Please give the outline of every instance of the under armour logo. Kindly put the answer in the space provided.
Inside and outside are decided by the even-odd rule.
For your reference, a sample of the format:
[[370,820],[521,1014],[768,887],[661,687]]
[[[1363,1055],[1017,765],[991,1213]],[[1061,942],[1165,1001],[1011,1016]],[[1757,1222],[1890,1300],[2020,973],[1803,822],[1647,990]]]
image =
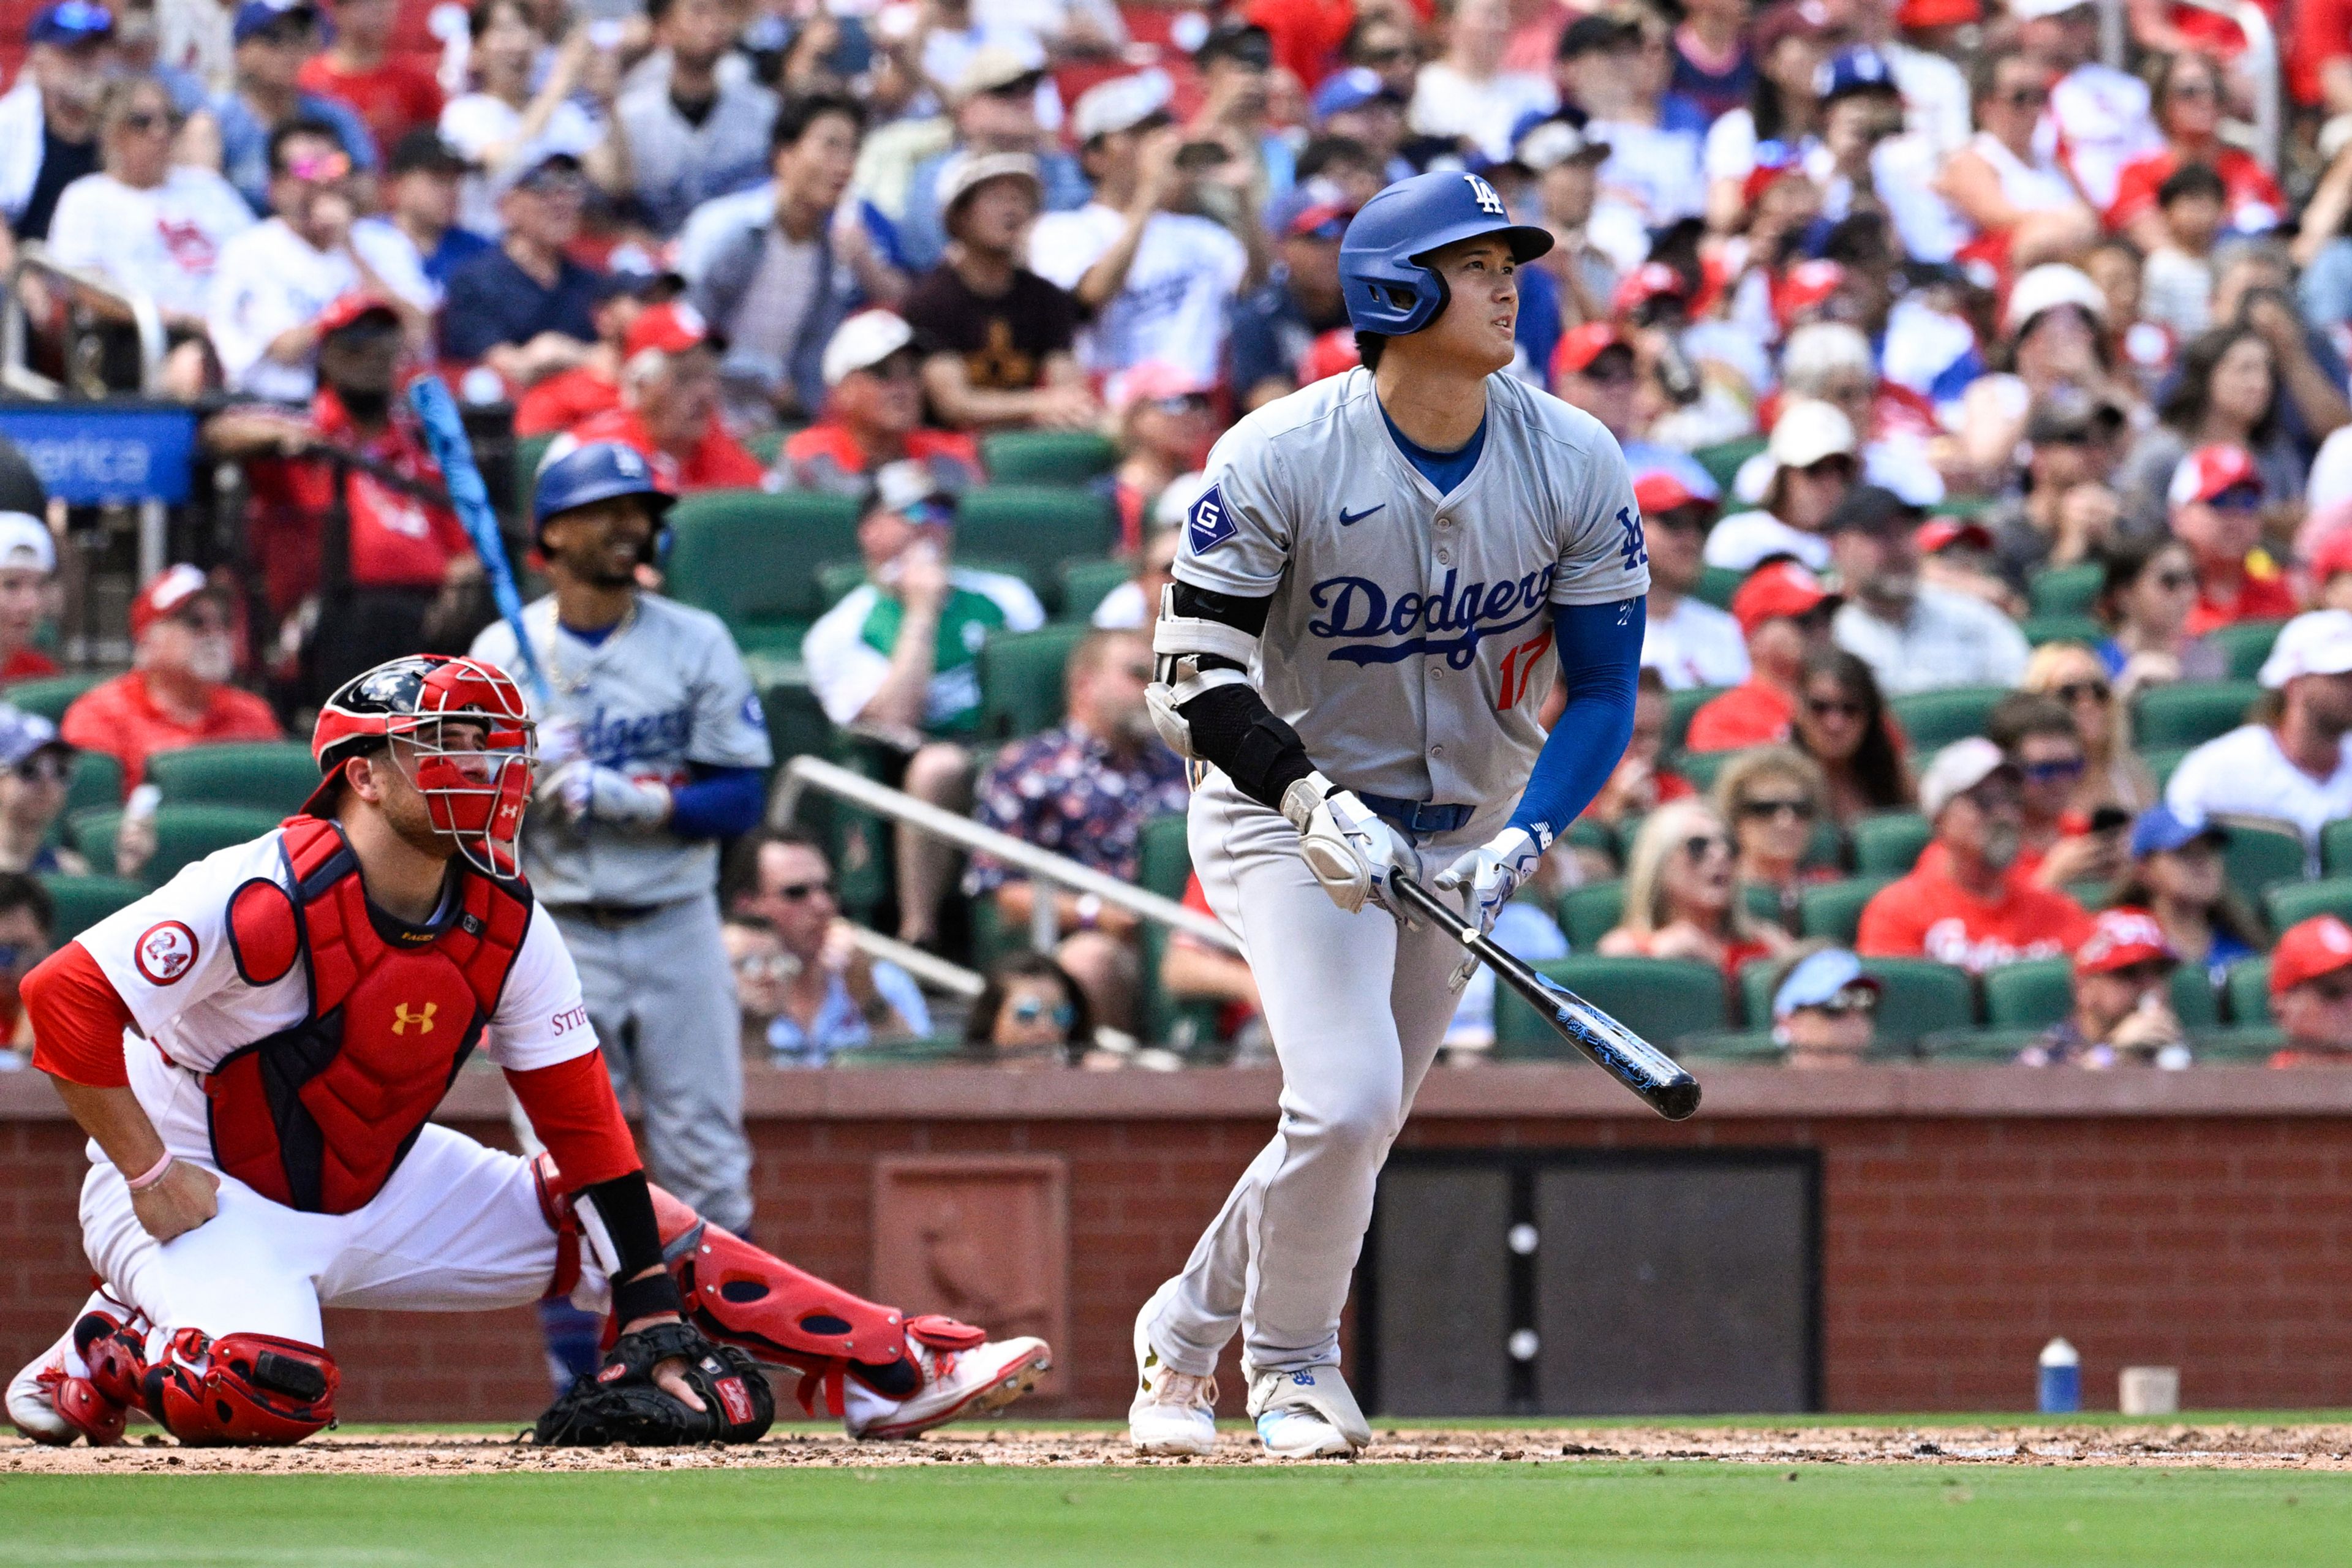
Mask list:
[[1470,184],[1480,211],[1498,216],[1507,216],[1504,203],[1494,187],[1479,175],[1473,174],[1465,174],[1463,177]]
[[404,1036],[408,1026],[415,1024],[420,1035],[430,1034],[435,1028],[434,1017],[437,1010],[437,1003],[428,1002],[422,1005],[421,1011],[412,1012],[408,1004],[396,1005],[392,1031],[395,1036]]

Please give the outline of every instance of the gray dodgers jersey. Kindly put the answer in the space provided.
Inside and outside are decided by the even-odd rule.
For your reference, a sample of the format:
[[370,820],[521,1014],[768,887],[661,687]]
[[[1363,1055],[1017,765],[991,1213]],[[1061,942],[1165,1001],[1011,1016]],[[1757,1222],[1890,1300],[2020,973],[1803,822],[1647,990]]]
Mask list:
[[1270,708],[1297,729],[1316,765],[1341,786],[1411,800],[1483,805],[1517,797],[1545,737],[1535,718],[1554,679],[1552,606],[1636,602],[1648,592],[1647,552],[1625,463],[1612,436],[1589,415],[1501,374],[1488,376],[1486,442],[1471,474],[1444,498],[1396,447],[1375,395],[1371,373],[1360,369],[1313,384],[1246,416],[1215,445],[1206,468],[1212,483],[1190,510],[1173,575],[1197,588],[1272,600],[1254,675]]
[[[772,761],[763,715],[743,662],[722,622],[707,612],[649,594],[639,594],[634,618],[595,647],[559,631],[551,595],[525,606],[522,620],[552,688],[552,714],[539,712],[509,627],[502,619],[482,631],[470,652],[512,675],[539,719],[569,718],[580,724],[585,752],[597,763],[635,777],[656,778],[674,787],[688,781],[688,764],[763,768]],[[682,839],[665,830],[644,834],[595,824],[574,828],[553,809],[534,805],[528,815],[521,846],[523,868],[540,900],[556,907],[582,903],[651,905],[711,893],[718,879],[716,841]]]

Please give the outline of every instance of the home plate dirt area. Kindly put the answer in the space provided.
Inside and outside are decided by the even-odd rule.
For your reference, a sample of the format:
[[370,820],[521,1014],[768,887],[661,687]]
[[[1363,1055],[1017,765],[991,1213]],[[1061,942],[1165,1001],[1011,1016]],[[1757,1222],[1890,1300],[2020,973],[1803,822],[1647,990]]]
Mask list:
[[[1550,1464],[1704,1461],[1738,1464],[1843,1463],[1893,1466],[2200,1468],[2336,1471],[2352,1469],[2352,1425],[2189,1418],[2144,1424],[2030,1424],[1836,1426],[1449,1426],[1402,1422],[1379,1426],[1376,1444],[1355,1461],[1314,1461],[1314,1465],[1488,1463]],[[248,1449],[192,1448],[136,1426],[125,1446],[104,1449],[45,1447],[17,1439],[0,1440],[0,1476],[167,1473],[415,1475],[976,1465],[1034,1468],[1281,1467],[1263,1454],[1247,1426],[1234,1422],[1223,1430],[1217,1453],[1202,1459],[1152,1459],[1135,1455],[1120,1427],[1055,1426],[950,1428],[908,1443],[856,1443],[826,1429],[780,1430],[755,1446],[674,1449],[539,1449],[499,1433],[406,1428],[328,1431],[293,1447]]]

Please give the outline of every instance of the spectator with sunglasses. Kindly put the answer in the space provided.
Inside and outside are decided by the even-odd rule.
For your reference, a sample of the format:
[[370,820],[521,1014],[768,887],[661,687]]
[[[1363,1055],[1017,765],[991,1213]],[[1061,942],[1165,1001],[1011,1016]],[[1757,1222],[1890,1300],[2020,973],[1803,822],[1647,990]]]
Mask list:
[[1714,794],[1717,813],[1730,826],[1737,850],[1736,874],[1742,888],[1769,888],[1780,908],[1780,924],[1791,933],[1799,929],[1799,899],[1803,886],[1834,879],[1840,874],[1834,868],[1805,865],[1817,826],[1826,811],[1826,784],[1820,767],[1801,752],[1783,744],[1752,748],[1731,760],[1717,777]]
[[2019,689],[2055,700],[2073,719],[2086,764],[2069,803],[2069,811],[2085,820],[2104,807],[2135,814],[2154,804],[2159,796],[2153,773],[2132,745],[2127,706],[2119,700],[2099,656],[2083,643],[2061,641],[2045,644],[2035,650]]
[[1842,600],[1804,566],[1793,561],[1778,561],[1756,572],[1734,595],[1730,612],[1745,637],[1750,669],[1748,679],[1702,704],[1693,715],[1684,744],[1693,752],[1732,750],[1789,739],[1795,714],[1800,677],[1808,658],[1829,647],[1831,625]]
[[579,160],[567,153],[550,153],[534,165],[516,170],[497,198],[503,230],[500,244],[457,268],[448,278],[440,329],[441,351],[449,360],[487,365],[518,391],[587,362],[597,338],[593,311],[600,289],[596,274],[573,258],[569,250],[579,237],[588,183]]
[[2300,615],[2283,627],[2257,678],[2270,696],[2254,720],[2199,747],[2184,758],[2167,784],[2165,802],[2179,813],[2210,817],[2234,815],[2274,819],[2294,825],[2305,837],[2312,875],[2317,875],[2319,838],[2327,823],[2352,816],[2352,611],[2323,610]]
[[292,124],[323,127],[352,170],[371,174],[378,164],[374,141],[360,113],[341,100],[302,89],[299,71],[318,49],[320,13],[308,0],[245,0],[236,6],[233,24],[236,77],[234,87],[209,99],[205,110],[217,128],[223,173],[261,216],[279,210],[278,135]]
[[820,379],[824,391],[820,419],[785,439],[773,475],[785,487],[862,497],[883,468],[902,462],[920,467],[940,490],[956,494],[981,482],[978,446],[971,435],[922,427],[921,359],[911,326],[896,313],[874,309],[848,317],[833,331],[820,360]]
[[[1120,458],[1112,476],[1112,493],[1120,521],[1120,552],[1131,552],[1141,547],[1148,520],[1153,513],[1178,521],[1199,490],[1163,501],[1178,481],[1201,470],[1220,429],[1209,386],[1180,364],[1149,361],[1117,378],[1110,387]],[[1147,618],[1158,615],[1157,600],[1147,609]]]
[[1823,529],[1860,474],[1857,435],[1846,416],[1832,405],[1812,399],[1792,398],[1782,405],[1763,456],[1769,474],[1759,508],[1725,517],[1709,534],[1705,557],[1708,565],[1746,572],[1777,557],[1791,557],[1816,572],[1829,569],[1832,551]]
[[191,400],[202,392],[205,379],[205,314],[217,260],[227,243],[257,222],[235,187],[211,170],[172,162],[172,150],[179,119],[165,86],[152,77],[126,77],[110,82],[98,110],[102,171],[76,180],[58,199],[49,230],[49,253],[59,263],[91,272],[154,300],[172,344],[163,378],[173,394]]
[[2110,633],[2095,649],[2122,701],[2126,703],[2142,688],[2177,681],[2219,679],[2226,676],[2227,661],[2219,648],[2187,633],[2187,620],[2197,601],[2198,582],[2195,560],[2187,546],[2167,534],[2120,542],[2102,553],[2103,577],[2093,615]]
[[1790,742],[1821,766],[1827,783],[1830,811],[1840,826],[1848,827],[1863,815],[1908,806],[1914,798],[1904,745],[1868,665],[1844,649],[1828,646],[1808,656],[1798,675]]
[[2116,907],[2100,912],[2074,955],[2073,976],[2074,1005],[2067,1016],[2019,1054],[2019,1066],[2074,1066],[2095,1069],[2138,1065],[2176,1069],[2190,1067],[2192,1058],[2181,1022],[2170,1005],[2170,980],[2180,961],[2156,919],[2145,909]]
[[1969,737],[1943,749],[1919,782],[1920,806],[1935,835],[1912,872],[1878,891],[1863,910],[1856,947],[1864,956],[1925,957],[1979,973],[2016,962],[2073,952],[2089,932],[2090,920],[2071,898],[2039,885],[2017,864],[2022,835],[2021,775],[1998,745],[1984,737]]
[[48,891],[32,876],[18,872],[0,872],[0,1068],[26,1066],[33,1042],[30,1018],[25,1014],[18,985],[48,955],[53,946],[54,906]]
[[2096,818],[2076,812],[2073,802],[2089,771],[2087,755],[2073,714],[2053,698],[2016,691],[1995,705],[1987,720],[1986,735],[1999,746],[2020,777],[2021,834],[2016,866],[2046,887],[2063,888],[2087,881],[2111,882],[2124,868],[2127,817],[2116,811]]
[[2224,228],[2250,234],[2266,233],[2279,226],[2289,206],[2274,180],[2252,153],[2221,140],[2224,84],[2221,67],[2210,56],[2194,50],[2159,55],[2151,87],[2156,119],[2167,142],[2164,149],[2126,163],[2118,176],[2115,200],[2105,213],[2106,225],[2122,232],[2147,253],[2167,237],[2155,219],[2158,191],[2183,166],[2200,163],[2212,169],[2223,184]]
[[1721,968],[1727,984],[1735,982],[1742,964],[1753,958],[1775,956],[1787,951],[1792,942],[1779,926],[1753,920],[1736,888],[1736,850],[1730,835],[1713,807],[1699,800],[1681,800],[1661,806],[1644,821],[1629,854],[1622,923],[1600,939],[1596,951],[1606,955],[1696,960]]
[[1696,597],[1706,530],[1715,514],[1712,498],[1692,492],[1679,475],[1664,469],[1635,470],[1634,493],[1650,556],[1651,580],[1642,655],[1643,666],[1656,670],[1670,689],[1738,686],[1750,677],[1751,665],[1745,635],[1737,617]]
[[1859,959],[1849,950],[1811,943],[1784,968],[1774,987],[1771,1005],[1773,1039],[1784,1049],[1784,1066],[1802,1069],[1848,1068],[1862,1065],[1874,1043],[1875,1016],[1881,994],[1880,982],[1863,972]]
[[2024,438],[2030,454],[2024,465],[2021,494],[2000,500],[1979,520],[1993,537],[1994,561],[2007,584],[2022,593],[2036,571],[2079,563],[2094,558],[2118,538],[2120,502],[2105,481],[2099,411],[2081,397],[2061,396],[2038,401],[2028,416]]
[[763,833],[752,855],[752,885],[735,898],[725,935],[745,1025],[746,1046],[778,1066],[824,1067],[836,1053],[883,1039],[925,1037],[933,1024],[921,990],[902,968],[863,952],[841,912],[830,864],[816,841],[793,829]]
[[2352,1064],[2352,928],[2332,913],[2304,921],[2283,932],[2270,958],[2269,1004],[2272,1019],[2284,1037],[2284,1044],[2267,1061],[2271,1068],[2337,1067]]
[[74,850],[50,843],[51,833],[64,808],[75,755],[74,748],[59,738],[57,727],[46,719],[0,700],[0,873],[83,875],[90,870],[87,861]]
[[2182,627],[2187,636],[2197,637],[2243,619],[2284,619],[2300,608],[2285,574],[2263,547],[2263,482],[2250,453],[2238,445],[2208,445],[2189,453],[2175,469],[2168,488],[2170,532],[2189,548],[2197,563],[2198,595]]
[[1969,93],[1979,130],[1968,142],[1948,155],[1937,179],[1937,189],[1972,235],[1965,253],[2000,257],[2014,275],[2044,262],[2078,260],[2099,236],[2097,217],[2063,166],[2037,144],[2037,129],[2048,109],[2051,95],[2046,68],[2033,57],[1988,48],[1977,58]]
[[[973,813],[976,822],[1129,883],[1138,876],[1140,832],[1150,816],[1183,812],[1189,793],[1183,764],[1154,732],[1143,694],[1153,675],[1150,638],[1140,631],[1095,630],[1076,644],[1065,667],[1067,717],[1062,724],[1004,750],[978,784]],[[1095,1018],[1120,1029],[1132,1029],[1140,934],[1134,916],[1093,896],[1055,891],[1056,930],[1068,932],[1056,948],[1055,958],[1086,993]],[[992,900],[1001,926],[1009,931],[1029,928],[1039,885],[986,853],[973,855],[963,884],[968,896]]]
[[100,167],[99,110],[108,74],[115,65],[114,18],[106,5],[88,0],[58,0],[35,13],[25,33],[26,57],[16,85],[0,100],[0,218],[5,218],[5,234],[0,234],[0,261],[14,260],[7,239],[40,239],[49,235],[53,212],[65,189]]
[[984,988],[972,1005],[964,1032],[964,1054],[968,1059],[1014,1068],[1117,1065],[1108,1053],[1090,1052],[1094,1024],[1084,992],[1049,955],[1023,952],[1001,961],[990,970]]
[[113,754],[123,766],[126,791],[142,782],[146,759],[156,752],[209,742],[280,740],[282,732],[271,708],[258,697],[228,684],[237,663],[232,601],[193,565],[183,563],[164,570],[131,602],[129,617],[133,647],[132,668],[85,692],[66,710],[58,732],[68,745]]
[[2130,831],[2131,868],[2109,897],[2114,905],[2146,909],[2155,917],[2181,962],[2201,966],[2216,987],[2223,984],[2230,965],[2260,952],[2268,943],[2268,933],[2244,900],[2227,886],[2223,857],[2230,837],[2227,827],[2158,804],[2141,814]]

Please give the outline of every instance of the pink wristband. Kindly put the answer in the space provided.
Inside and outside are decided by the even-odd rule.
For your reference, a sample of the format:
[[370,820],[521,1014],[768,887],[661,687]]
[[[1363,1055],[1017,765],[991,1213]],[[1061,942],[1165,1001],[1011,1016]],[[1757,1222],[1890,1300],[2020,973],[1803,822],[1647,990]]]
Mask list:
[[133,1193],[141,1192],[152,1186],[160,1181],[173,1163],[174,1156],[167,1150],[151,1168],[138,1176],[126,1178],[126,1183],[129,1190]]

